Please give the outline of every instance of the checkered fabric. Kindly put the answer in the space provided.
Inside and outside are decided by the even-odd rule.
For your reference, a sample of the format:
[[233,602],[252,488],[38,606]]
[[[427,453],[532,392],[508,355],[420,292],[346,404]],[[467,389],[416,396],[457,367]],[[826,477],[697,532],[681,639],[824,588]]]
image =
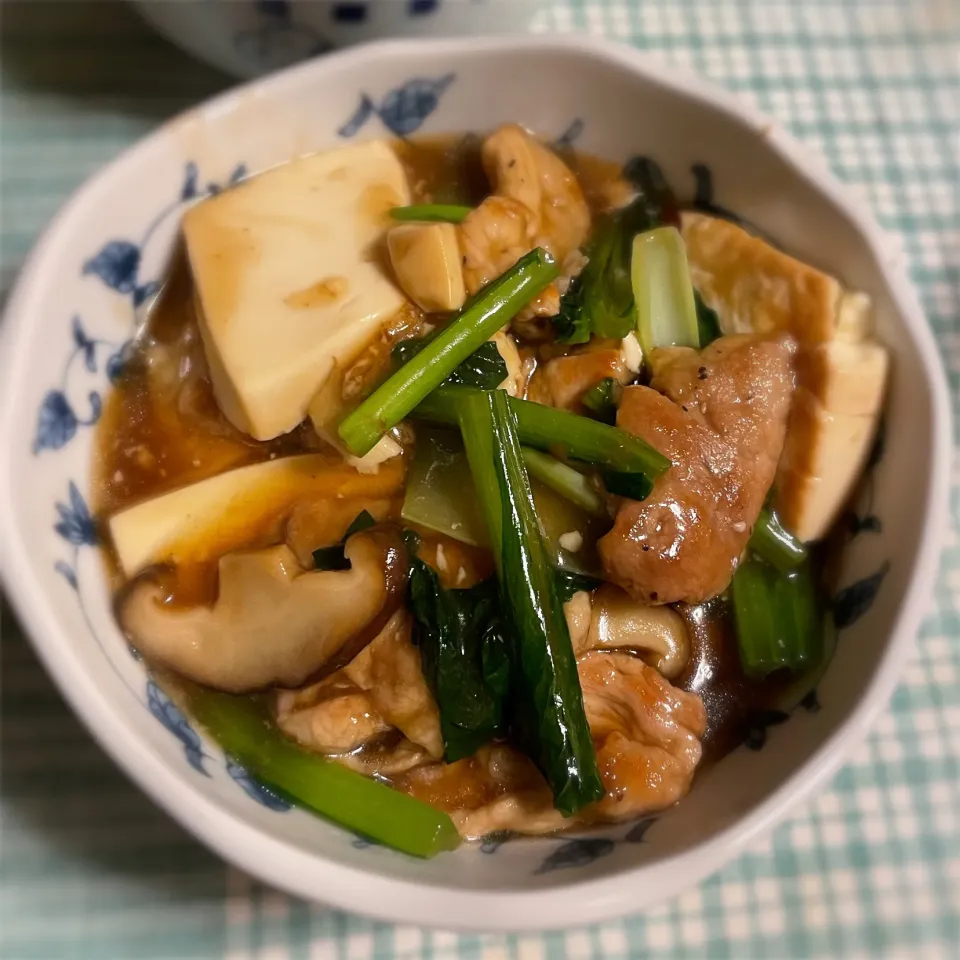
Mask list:
[[[301,957],[360,958],[759,957],[960,958],[960,547],[956,522],[960,493],[957,474],[945,557],[917,655],[870,738],[824,791],[738,860],[672,902],[623,921],[560,933],[518,937],[466,936],[379,924],[290,899],[226,867],[138,793],[87,735],[51,685],[8,614],[3,621],[0,907],[0,954],[4,957]],[[545,8],[536,28],[617,37],[720,83],[775,117],[824,155],[836,173],[869,203],[886,229],[901,241],[949,370],[956,422],[960,421],[960,5],[956,0],[561,0]],[[0,289],[6,290],[30,245],[68,193],[104,162],[170,115],[224,87],[226,78],[189,60],[149,31],[122,2],[25,2],[3,4]]]

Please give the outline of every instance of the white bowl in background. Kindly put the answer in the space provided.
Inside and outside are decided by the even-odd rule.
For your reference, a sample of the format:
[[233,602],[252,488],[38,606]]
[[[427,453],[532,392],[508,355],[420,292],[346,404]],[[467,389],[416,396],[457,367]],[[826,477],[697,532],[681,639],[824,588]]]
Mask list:
[[[106,750],[166,810],[221,855],[263,880],[307,898],[391,920],[446,927],[506,930],[569,926],[634,911],[674,894],[720,867],[761,831],[768,829],[835,770],[888,699],[912,647],[936,575],[939,535],[944,526],[949,441],[947,391],[934,343],[901,264],[867,212],[849,197],[823,165],[775,126],[732,100],[625,47],[585,40],[396,41],[353,48],[241,87],[185,113],[122,155],[75,194],[38,242],[9,301],[0,359],[0,567],[9,596],[54,681]],[[655,157],[683,197],[692,194],[691,165],[709,164],[720,201],[761,226],[797,255],[830,270],[874,297],[878,332],[895,356],[883,455],[875,465],[861,510],[874,518],[848,546],[836,611],[842,628],[836,658],[820,687],[818,712],[802,711],[766,731],[766,749],[740,749],[698,779],[690,796],[662,816],[585,835],[471,845],[426,863],[363,842],[340,828],[287,806],[253,782],[198,733],[150,680],[116,627],[86,499],[92,462],[93,424],[127,342],[162,277],[185,205],[245,174],[351,139],[492,128],[511,120],[594,153],[622,160],[639,153]]]
[[172,2],[168,0],[130,0],[153,27],[190,54],[236,76],[248,78],[287,66],[337,47],[378,40],[417,37],[442,37],[508,35],[525,32],[542,0],[206,0],[202,2]]

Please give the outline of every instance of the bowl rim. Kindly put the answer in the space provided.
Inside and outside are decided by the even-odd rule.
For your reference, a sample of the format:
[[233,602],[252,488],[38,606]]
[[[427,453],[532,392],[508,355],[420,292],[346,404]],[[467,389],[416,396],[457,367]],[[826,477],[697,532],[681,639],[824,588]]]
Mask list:
[[386,877],[375,871],[332,862],[239,819],[139,744],[139,737],[122,722],[122,712],[107,702],[42,599],[44,590],[27,565],[15,561],[28,550],[10,519],[15,507],[12,479],[17,470],[10,442],[0,445],[0,577],[8,598],[50,677],[97,742],[152,800],[224,860],[295,896],[391,922],[461,930],[514,932],[565,927],[607,920],[670,898],[719,869],[821,786],[865,736],[869,725],[890,698],[910,654],[936,579],[949,490],[950,434],[949,392],[933,334],[905,272],[905,265],[864,204],[844,187],[821,160],[765,115],[690,72],[665,65],[653,56],[617,42],[583,37],[532,36],[518,38],[420,39],[380,41],[328,54],[232,88],[176,116],[127,149],[77,189],[36,242],[16,280],[5,310],[0,353],[0,437],[12,438],[22,374],[15,363],[46,274],[61,254],[60,230],[90,192],[112,177],[115,170],[150,150],[188,116],[224,111],[254,90],[276,93],[313,75],[335,74],[343,68],[381,57],[415,59],[422,54],[478,58],[497,53],[553,52],[603,62],[664,90],[701,103],[765,138],[768,145],[789,168],[843,211],[881,267],[898,312],[917,350],[932,395],[932,461],[927,472],[921,540],[900,608],[889,628],[889,642],[869,685],[845,722],[755,809],[696,846],[652,863],[538,890],[451,890],[431,882]]

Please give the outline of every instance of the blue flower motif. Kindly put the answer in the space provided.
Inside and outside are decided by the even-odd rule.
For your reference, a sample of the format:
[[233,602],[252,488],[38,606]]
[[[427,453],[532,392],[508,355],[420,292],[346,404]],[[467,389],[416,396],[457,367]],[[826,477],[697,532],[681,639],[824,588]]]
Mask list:
[[838,592],[832,603],[835,624],[838,630],[849,627],[869,611],[875,600],[881,585],[890,568],[890,562],[886,560],[875,573],[856,582]]
[[133,291],[133,304],[135,308],[140,306],[160,289],[160,284],[157,280],[149,281],[145,284],[136,286]]
[[338,132],[341,137],[348,138],[354,136],[374,114],[378,115],[385,126],[398,137],[405,137],[418,130],[439,104],[440,97],[455,79],[454,72],[435,79],[413,78],[387,94],[378,108],[370,97],[364,93],[355,112]]
[[245,163],[239,163],[233,170],[228,179],[228,185],[232,186],[235,185],[247,177],[248,173],[248,169]]
[[138,246],[126,240],[115,240],[109,242],[92,258],[83,265],[83,274],[95,274],[110,288],[124,294],[132,294],[135,290],[141,254]]
[[882,523],[879,517],[873,514],[866,514],[860,517],[855,513],[851,513],[849,520],[851,536],[856,536],[864,532],[873,532],[878,533],[882,532]]
[[271,810],[278,812],[287,812],[292,808],[292,804],[249,774],[246,769],[228,758],[226,766],[227,773],[252,799]]
[[186,759],[197,772],[209,776],[203,765],[204,755],[200,738],[183,713],[157,684],[151,678],[147,684],[147,705],[150,712],[159,722],[183,744]]
[[74,314],[71,325],[72,334],[75,345],[78,351],[82,352],[87,370],[92,373],[96,373],[96,341],[88,337],[84,331],[80,317]]
[[60,520],[54,527],[55,531],[68,542],[76,546],[88,545],[93,546],[99,541],[95,525],[83,498],[74,482],[70,480],[69,487],[69,494],[70,504],[66,505],[60,502],[55,504]]
[[64,577],[73,590],[78,590],[78,582],[75,569],[65,561],[59,559],[54,565],[54,569]]
[[485,854],[494,854],[501,846],[512,838],[513,834],[508,830],[494,832],[483,837],[480,846],[480,851]]
[[33,448],[35,454],[44,449],[60,449],[73,438],[77,430],[78,420],[64,393],[59,390],[50,390],[45,395],[39,411],[37,427]]
[[435,12],[439,6],[439,0],[408,0],[408,7],[410,15],[415,16],[421,16]]
[[107,376],[111,383],[116,384],[123,374],[128,361],[132,344],[132,340],[128,340],[121,345],[115,352],[111,354],[107,361],[105,369]]
[[627,842],[634,843],[641,843],[645,841],[645,836],[650,827],[656,822],[657,817],[647,817],[634,824],[627,833],[624,838]]
[[378,842],[358,834],[351,842],[353,847],[360,850],[372,847],[381,846]]
[[196,162],[190,161],[185,165],[184,180],[181,190],[181,200],[185,202],[191,200],[197,195],[198,189],[198,180],[199,172]]
[[578,867],[589,865],[599,858],[610,854],[615,846],[614,841],[608,838],[573,839],[563,844],[547,857],[535,873],[542,874],[550,872],[554,870]]

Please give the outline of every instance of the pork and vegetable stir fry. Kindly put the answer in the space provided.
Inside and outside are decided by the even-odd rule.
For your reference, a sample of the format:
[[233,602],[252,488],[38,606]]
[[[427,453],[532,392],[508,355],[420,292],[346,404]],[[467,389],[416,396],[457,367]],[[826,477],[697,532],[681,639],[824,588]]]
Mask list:
[[679,204],[654,163],[636,159],[624,167],[552,149],[513,124],[486,136],[404,143],[369,142],[298,159],[196,204],[183,217],[184,259],[175,269],[103,413],[94,498],[109,534],[118,623],[163,685],[231,756],[291,800],[375,840],[423,857],[499,830],[535,834],[634,818],[670,807],[688,792],[698,770],[739,744],[754,711],[792,707],[823,673],[834,645],[825,594],[836,549],[832,532],[864,466],[878,423],[888,359],[871,335],[870,301],[735,223]]

